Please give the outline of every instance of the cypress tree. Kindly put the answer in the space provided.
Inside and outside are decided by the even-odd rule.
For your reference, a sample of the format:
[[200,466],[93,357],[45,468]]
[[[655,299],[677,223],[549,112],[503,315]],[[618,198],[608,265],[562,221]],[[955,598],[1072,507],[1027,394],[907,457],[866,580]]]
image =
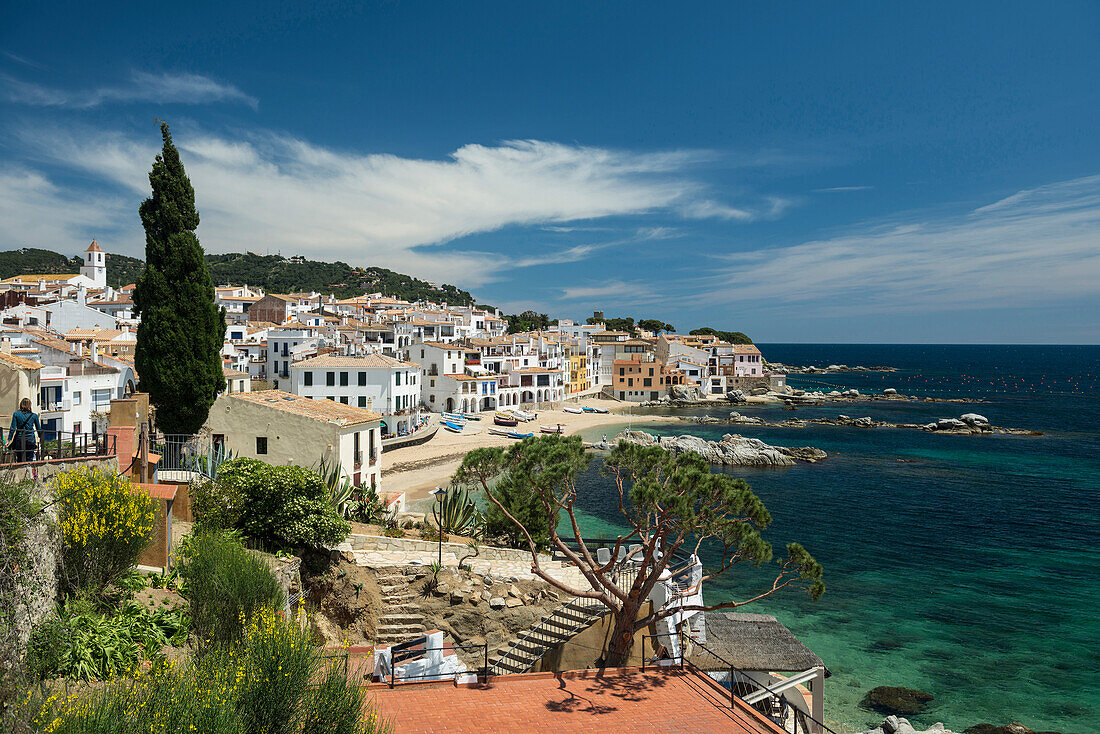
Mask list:
[[146,236],[146,265],[134,292],[135,310],[141,315],[134,362],[140,380],[139,389],[148,393],[155,408],[157,425],[163,433],[194,434],[202,426],[218,393],[225,389],[220,352],[226,327],[224,312],[216,306],[213,286],[195,230],[199,222],[193,189],[173,142],[167,122],[161,122],[163,146],[149,173],[152,196],[141,203],[139,211]]

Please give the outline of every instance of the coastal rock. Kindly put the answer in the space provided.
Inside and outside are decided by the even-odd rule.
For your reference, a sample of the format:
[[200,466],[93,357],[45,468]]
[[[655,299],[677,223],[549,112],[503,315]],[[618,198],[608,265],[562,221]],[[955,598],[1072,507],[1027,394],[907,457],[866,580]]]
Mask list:
[[809,463],[815,463],[828,457],[828,453],[824,451],[813,447],[776,447],[783,454],[791,458]]
[[504,598],[500,597],[494,597],[489,600],[489,605],[491,609],[497,610],[502,609],[506,606],[506,602]]
[[960,417],[963,422],[969,425],[976,426],[989,426],[989,421],[986,417],[979,414],[971,413],[967,413]]
[[886,686],[879,686],[868,692],[860,703],[861,707],[890,715],[911,715],[921,713],[934,698],[931,694],[919,690],[902,687]]
[[738,389],[727,391],[725,398],[730,402],[741,403],[746,401],[746,397],[743,391]]
[[750,424],[759,425],[764,424],[765,421],[759,417],[746,416],[739,413],[739,412],[734,411],[729,414],[728,422],[736,424]]
[[891,715],[886,718],[878,727],[860,732],[860,734],[955,734],[944,727],[944,724],[937,722],[927,729],[922,731],[916,730],[906,718]]
[[873,427],[875,424],[871,417],[860,417],[851,422],[853,426],[862,427]]
[[675,454],[689,452],[698,454],[710,464],[733,466],[789,466],[795,464],[795,458],[806,461],[817,461],[828,456],[825,452],[807,447],[791,449],[793,456],[786,454],[784,448],[771,446],[759,440],[729,433],[719,441],[709,441],[699,437],[688,435],[658,438],[645,432],[626,430],[617,435],[615,439],[644,446],[658,446]]
[[986,723],[982,723],[969,727],[964,730],[964,734],[1059,734],[1058,732],[1048,731],[1034,731],[1028,727],[1018,722],[1012,722],[1012,723],[1000,726]]
[[837,390],[833,390],[828,393],[827,392],[827,397],[835,398],[836,397],[841,397],[841,392]]
[[701,392],[699,388],[695,386],[683,385],[672,385],[669,390],[670,396],[673,401],[689,401],[694,402],[703,400],[705,397]]
[[748,395],[755,396],[761,396],[765,395],[769,392],[767,388],[761,387],[751,388]]
[[883,394],[889,396],[896,396],[899,392],[894,388],[887,388],[883,390]]

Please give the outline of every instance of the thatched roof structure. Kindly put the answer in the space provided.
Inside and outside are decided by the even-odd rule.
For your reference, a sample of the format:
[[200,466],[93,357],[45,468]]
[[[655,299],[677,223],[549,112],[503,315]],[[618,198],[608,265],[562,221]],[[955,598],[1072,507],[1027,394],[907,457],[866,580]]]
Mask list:
[[726,666],[714,656],[719,656],[743,671],[764,671],[787,672],[803,671],[813,667],[823,665],[823,661],[795,637],[791,631],[770,615],[743,613],[717,613],[707,612],[705,617],[706,631],[706,648],[714,654],[697,648],[688,656],[692,663],[704,670],[721,670]]

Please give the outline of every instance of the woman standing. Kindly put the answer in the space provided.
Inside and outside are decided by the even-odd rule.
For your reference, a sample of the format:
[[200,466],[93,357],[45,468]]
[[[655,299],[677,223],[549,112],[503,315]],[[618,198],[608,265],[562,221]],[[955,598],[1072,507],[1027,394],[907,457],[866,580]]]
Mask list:
[[38,443],[42,437],[42,431],[37,414],[32,412],[32,406],[30,398],[23,398],[20,402],[19,410],[14,413],[10,427],[11,439],[7,448],[14,448],[17,463],[34,461],[38,452]]

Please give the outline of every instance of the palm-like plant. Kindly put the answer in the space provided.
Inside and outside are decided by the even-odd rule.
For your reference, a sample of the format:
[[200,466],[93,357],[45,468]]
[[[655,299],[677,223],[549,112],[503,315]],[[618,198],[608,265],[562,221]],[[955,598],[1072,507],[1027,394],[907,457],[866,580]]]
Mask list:
[[338,462],[322,457],[315,470],[329,491],[329,501],[342,517],[348,516],[355,489],[350,478],[346,475]]
[[479,534],[484,525],[484,518],[470,494],[465,488],[450,486],[440,498],[438,511],[439,529],[442,533],[469,536]]

